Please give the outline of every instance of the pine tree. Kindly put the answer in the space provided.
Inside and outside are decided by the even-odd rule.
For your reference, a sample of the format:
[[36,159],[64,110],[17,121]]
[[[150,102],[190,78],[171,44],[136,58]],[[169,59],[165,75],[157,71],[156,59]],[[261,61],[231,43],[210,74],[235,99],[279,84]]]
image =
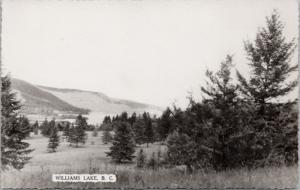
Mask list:
[[52,129],[51,127],[51,132],[49,136],[48,151],[49,152],[56,152],[56,150],[59,145],[59,138],[58,131],[57,127],[53,127]]
[[75,126],[72,128],[71,129],[69,133],[69,140],[73,145],[74,143],[77,148],[79,143],[85,144],[87,136],[85,130],[87,127],[87,125],[86,118],[81,115],[78,115],[75,122]]
[[141,144],[142,144],[146,142],[145,131],[145,124],[143,120],[139,119],[133,124],[132,129],[135,143],[140,145]]
[[76,119],[75,124],[76,126],[80,126],[80,128],[84,129],[82,130],[87,130],[88,129],[87,118],[82,116],[83,115],[79,114]]
[[[253,149],[253,156],[257,166],[263,166],[273,162],[273,159],[279,158],[278,153],[285,154],[283,150],[278,151],[279,144],[284,144],[283,137],[286,133],[282,131],[292,130],[293,136],[289,137],[292,139],[296,136],[297,130],[288,129],[290,124],[283,122],[284,118],[277,107],[280,105],[275,105],[273,100],[275,100],[291,92],[297,85],[297,80],[289,81],[291,74],[297,71],[298,66],[289,64],[296,46],[294,40],[288,42],[283,35],[284,26],[280,20],[278,13],[275,10],[272,15],[266,19],[266,27],[259,30],[254,41],[255,42],[245,42],[245,48],[251,71],[250,79],[246,80],[238,71],[237,74],[240,85],[240,89],[243,94],[249,101],[253,101],[255,106],[255,112],[252,121],[256,136],[253,140],[255,145]],[[280,109],[284,109],[284,103]],[[283,140],[280,142],[277,140],[279,139]],[[278,121],[274,121],[275,117]]]
[[171,117],[172,112],[169,107],[163,112],[163,113],[161,117],[158,121],[158,125],[157,130],[160,140],[165,140],[169,133],[171,133],[172,126],[172,122]]
[[135,112],[134,112],[129,119],[128,119],[131,126],[133,126],[136,121],[137,121],[137,117]]
[[70,124],[70,122],[67,122],[63,129],[63,135],[67,140],[68,142],[69,140],[69,139],[70,133],[69,135],[71,127]]
[[[167,138],[167,149],[168,147],[167,154],[167,162],[172,165],[184,165],[188,168],[188,172],[193,172],[194,168],[199,164],[197,163],[203,161],[197,157],[198,153],[197,148],[199,148],[197,145],[188,135],[184,134],[180,134],[176,131],[172,132]],[[206,165],[209,163],[205,163]]]
[[87,136],[86,132],[85,132],[81,126],[75,126],[71,128],[69,132],[69,138],[68,138],[70,143],[73,144],[75,144],[76,149],[77,148],[79,143],[85,144]]
[[24,135],[24,139],[25,138],[30,136],[30,132],[34,131],[33,130],[31,126],[28,118],[22,115],[23,116],[19,116],[18,119],[19,121],[18,122],[20,126],[20,130],[23,131]]
[[11,167],[18,169],[22,169],[29,160],[31,158],[27,156],[32,150],[28,148],[29,144],[23,141],[27,136],[28,130],[23,128],[20,124],[18,118],[18,112],[21,107],[20,102],[16,98],[16,94],[11,91],[11,82],[9,76],[1,77],[1,84],[2,82],[1,91],[1,164],[3,169],[7,169]]
[[146,156],[143,150],[144,149],[140,149],[140,150],[137,156],[136,160],[136,164],[137,168],[144,168],[146,163]]
[[122,113],[120,117],[120,121],[127,122],[128,122],[128,113],[126,112],[122,112]]
[[110,148],[110,152],[106,152],[107,156],[111,157],[114,162],[119,163],[131,162],[134,157],[135,147],[130,126],[127,122],[120,122],[116,127],[116,131],[114,137],[112,141],[112,145]]
[[[252,130],[248,128],[248,123],[242,122],[247,116],[246,112],[243,112],[242,107],[242,102],[238,95],[238,86],[232,83],[231,73],[231,69],[233,66],[231,56],[227,56],[225,61],[221,63],[221,69],[216,73],[207,70],[207,76],[210,82],[207,82],[207,88],[202,87],[201,89],[207,96],[204,101],[211,106],[214,113],[212,122],[211,123],[211,134],[205,138],[210,139],[207,145],[215,151],[210,153],[212,158],[215,169],[225,169],[228,167],[240,166],[245,163],[245,159],[247,153],[243,152],[250,146],[250,136],[248,135]],[[244,142],[248,140],[248,144]],[[239,155],[235,153],[239,151]]]
[[145,126],[144,135],[146,140],[147,146],[148,148],[148,144],[153,142],[154,135],[154,131],[153,130],[151,118],[149,114],[150,113],[144,113],[143,116],[143,118]]
[[266,19],[267,26],[258,31],[254,43],[248,41],[245,44],[245,48],[251,71],[250,81],[247,81],[238,71],[237,74],[240,84],[240,88],[245,96],[255,101],[259,107],[259,114],[264,114],[266,105],[270,100],[287,94],[297,86],[297,79],[289,83],[287,80],[291,74],[297,70],[298,66],[296,65],[291,66],[289,63],[292,55],[296,47],[294,40],[287,42],[283,34],[284,27],[281,21],[278,13],[275,10],[272,15]]
[[102,137],[102,140],[103,144],[107,144],[112,141],[112,136],[110,131],[108,130],[104,130]]
[[50,137],[49,136],[51,132],[51,128],[55,126],[55,121],[53,118],[49,123],[47,119],[45,119],[41,126],[41,134],[46,137]]

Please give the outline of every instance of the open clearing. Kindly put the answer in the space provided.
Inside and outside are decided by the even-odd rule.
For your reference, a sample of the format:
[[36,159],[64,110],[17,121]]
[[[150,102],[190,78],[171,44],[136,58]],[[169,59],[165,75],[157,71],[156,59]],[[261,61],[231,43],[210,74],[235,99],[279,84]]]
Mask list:
[[[210,171],[199,171],[191,175],[175,169],[167,169],[151,170],[149,169],[139,170],[135,168],[135,163],[129,164],[118,165],[111,163],[109,158],[105,154],[109,149],[109,145],[103,145],[101,138],[102,134],[100,131],[97,137],[93,137],[90,131],[88,134],[88,139],[84,146],[77,148],[70,147],[66,141],[62,141],[60,145],[55,153],[48,153],[47,150],[48,139],[40,135],[33,135],[27,140],[31,145],[34,150],[31,154],[32,158],[28,164],[20,171],[11,170],[1,173],[1,188],[31,188],[78,187],[86,188],[97,187],[134,187],[138,188],[149,187],[171,187],[175,188],[184,187],[189,187],[193,188],[202,187],[218,187],[222,188],[226,187],[239,188],[296,188],[298,180],[297,167],[265,168],[250,171],[245,169],[220,172]],[[113,173],[117,174],[117,183],[113,184],[101,183],[55,183],[51,181],[52,174],[57,173]],[[160,148],[162,152],[166,148],[158,143],[150,144],[148,149],[145,144],[138,148],[143,148],[149,158],[152,152],[157,152]]]

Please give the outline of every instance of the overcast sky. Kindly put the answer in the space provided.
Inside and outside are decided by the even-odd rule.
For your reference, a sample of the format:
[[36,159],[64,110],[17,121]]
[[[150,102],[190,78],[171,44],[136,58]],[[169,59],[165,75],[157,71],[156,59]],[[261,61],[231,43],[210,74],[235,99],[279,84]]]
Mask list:
[[[215,70],[227,54],[233,54],[236,66],[243,73],[247,73],[248,69],[243,48],[243,41],[254,38],[258,27],[264,26],[266,16],[270,15],[273,9],[277,9],[285,25],[285,34],[288,40],[297,36],[297,8],[297,0],[224,0],[148,1],[144,0],[126,1],[102,0],[96,1],[56,1],[4,0],[2,7],[3,14],[2,27],[2,58],[4,73],[10,72],[12,76],[36,84],[62,88],[74,88],[86,90],[99,91],[113,97],[128,99],[162,106],[166,106],[175,102],[181,106],[187,105],[186,97],[189,91],[193,92],[197,98],[200,93],[200,86],[205,84],[205,69]],[[296,63],[297,53],[292,61]],[[296,97],[296,91],[289,97]]]

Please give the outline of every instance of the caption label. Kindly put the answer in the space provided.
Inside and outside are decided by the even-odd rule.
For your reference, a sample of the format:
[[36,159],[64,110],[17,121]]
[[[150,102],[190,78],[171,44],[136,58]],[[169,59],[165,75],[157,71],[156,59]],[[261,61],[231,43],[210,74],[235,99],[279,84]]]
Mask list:
[[116,182],[116,175],[114,174],[53,174],[52,177],[52,181],[55,182]]

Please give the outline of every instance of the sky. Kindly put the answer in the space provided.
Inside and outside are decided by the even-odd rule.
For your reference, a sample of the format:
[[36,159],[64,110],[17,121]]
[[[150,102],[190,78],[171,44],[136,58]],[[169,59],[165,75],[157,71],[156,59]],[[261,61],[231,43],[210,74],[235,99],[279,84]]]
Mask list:
[[[200,87],[205,85],[206,78],[205,73],[206,69],[215,70],[219,67],[220,62],[229,54],[233,55],[234,63],[239,71],[247,76],[249,70],[243,45],[244,40],[253,40],[258,28],[265,26],[265,17],[270,15],[273,9],[277,9],[285,26],[284,34],[289,40],[298,36],[298,10],[297,0],[164,0],[160,1],[132,0],[119,1],[115,0],[74,1],[70,0],[52,1],[40,0],[4,0],[2,6],[2,65],[3,73],[10,73],[14,77],[35,84],[61,88],[71,88],[101,92],[112,97],[132,100],[160,106],[168,106],[174,103],[182,107],[186,106],[189,92],[193,93],[196,100],[201,97]],[[298,95],[296,90],[287,97],[292,99]],[[297,63],[297,52],[293,56],[292,63]]]

